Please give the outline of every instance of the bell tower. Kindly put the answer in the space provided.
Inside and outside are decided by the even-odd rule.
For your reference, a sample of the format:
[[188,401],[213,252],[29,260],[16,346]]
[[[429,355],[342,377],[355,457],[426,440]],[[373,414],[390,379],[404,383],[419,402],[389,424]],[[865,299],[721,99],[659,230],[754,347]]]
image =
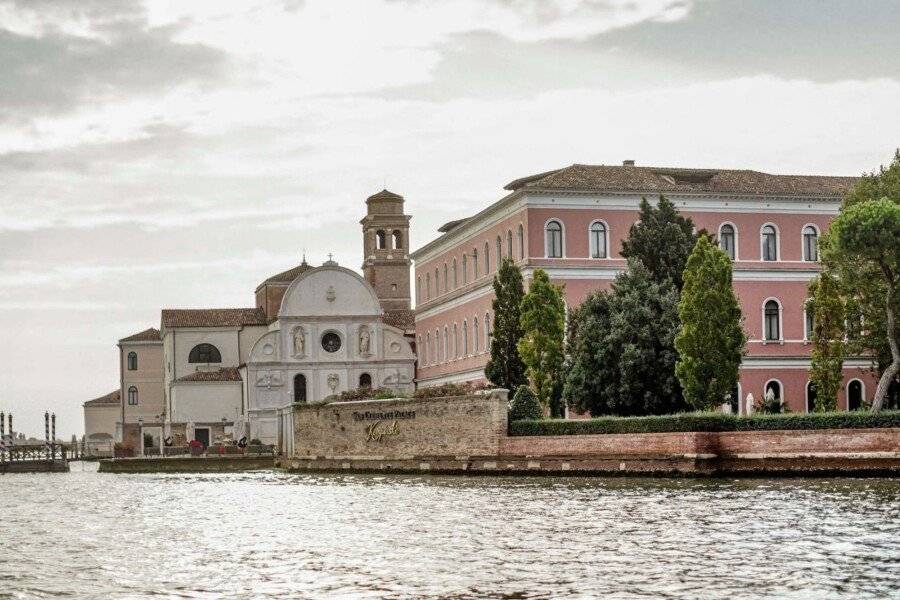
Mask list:
[[364,244],[364,260],[362,268],[365,279],[373,286],[385,312],[409,311],[411,306],[410,284],[409,229],[410,216],[404,213],[404,198],[385,189],[367,198],[367,214],[361,221]]

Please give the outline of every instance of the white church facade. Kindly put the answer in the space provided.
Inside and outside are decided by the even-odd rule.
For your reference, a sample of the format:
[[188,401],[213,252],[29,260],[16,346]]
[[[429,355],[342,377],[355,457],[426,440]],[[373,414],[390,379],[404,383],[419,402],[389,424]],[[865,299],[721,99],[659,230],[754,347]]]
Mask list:
[[121,339],[118,344],[120,371],[119,408],[114,435],[116,441],[142,455],[164,453],[166,447],[182,447],[195,438],[206,446],[221,440],[256,440],[269,444],[279,443],[283,431],[291,425],[283,420],[293,402],[315,402],[360,387],[389,388],[403,394],[413,391],[415,374],[414,317],[410,302],[409,216],[403,213],[404,198],[385,190],[367,198],[367,215],[361,220],[364,251],[363,276],[330,260],[316,268],[304,262],[264,280],[256,289],[254,308],[162,309],[159,329],[151,328]]

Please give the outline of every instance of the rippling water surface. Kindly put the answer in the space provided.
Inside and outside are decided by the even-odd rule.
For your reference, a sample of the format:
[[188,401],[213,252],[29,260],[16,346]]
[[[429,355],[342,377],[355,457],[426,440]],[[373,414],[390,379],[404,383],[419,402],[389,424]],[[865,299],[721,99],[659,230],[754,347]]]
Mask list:
[[95,473],[96,466],[74,463],[70,475],[0,475],[0,598],[66,598],[469,597],[557,598],[561,597],[776,598],[900,598],[900,481],[871,479],[795,480],[735,480],[484,478],[417,476],[290,475],[273,472],[194,475],[111,475]]

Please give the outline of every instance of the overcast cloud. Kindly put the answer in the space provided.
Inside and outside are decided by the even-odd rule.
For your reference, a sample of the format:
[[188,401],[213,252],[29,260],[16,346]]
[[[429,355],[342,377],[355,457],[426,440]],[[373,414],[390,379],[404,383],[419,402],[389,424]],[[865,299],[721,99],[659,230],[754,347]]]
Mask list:
[[17,426],[37,434],[43,409],[56,410],[64,435],[82,431],[81,402],[117,388],[116,339],[158,324],[160,307],[251,306],[253,289],[264,277],[297,264],[304,250],[316,264],[332,251],[340,263],[357,269],[362,260],[358,225],[365,197],[385,186],[406,196],[415,247],[433,238],[438,224],[470,213],[501,197],[503,184],[518,177],[577,162],[615,164],[626,158],[649,165],[751,168],[782,173],[857,174],[888,161],[900,138],[900,5],[894,1],[532,0],[300,0],[243,2],[0,1],[0,329],[5,343],[0,348],[0,409],[15,412]]

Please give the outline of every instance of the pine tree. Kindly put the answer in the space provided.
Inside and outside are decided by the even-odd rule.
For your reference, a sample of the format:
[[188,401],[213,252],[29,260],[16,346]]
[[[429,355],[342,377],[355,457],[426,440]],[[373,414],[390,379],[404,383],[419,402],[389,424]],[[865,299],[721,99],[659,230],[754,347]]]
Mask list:
[[666,280],[671,281],[679,292],[683,286],[682,274],[699,234],[694,233],[694,225],[691,219],[681,216],[676,208],[668,199],[661,195],[657,206],[653,207],[645,197],[640,202],[640,220],[630,228],[628,238],[623,241],[621,256],[640,260],[648,270],[654,281],[661,284]]
[[493,328],[491,340],[491,356],[485,368],[485,374],[488,380],[495,385],[513,391],[526,384],[525,367],[519,354],[517,346],[523,335],[520,320],[520,308],[524,293],[521,271],[510,258],[504,258],[493,280],[494,298],[492,303],[493,315]]
[[549,407],[553,395],[554,387],[561,376],[564,359],[565,309],[561,288],[551,283],[546,272],[536,268],[531,285],[521,304],[521,326],[524,334],[518,345],[519,353],[526,367],[526,372],[533,388],[543,407]]
[[673,342],[679,326],[677,307],[678,294],[671,281],[656,282],[642,262],[630,259],[628,270],[617,276],[610,292],[596,292],[573,313],[569,333],[569,359],[563,398],[570,404],[595,416],[606,415],[635,416],[683,412],[687,407],[675,372],[677,354]]
[[706,235],[700,235],[688,260],[683,275],[684,285],[678,307],[681,326],[674,342],[679,355],[675,371],[684,393],[685,400],[697,410],[708,410],[719,406],[737,385],[740,366],[746,342],[746,335],[741,325],[741,309],[732,287],[732,264],[728,256]]
[[840,294],[838,284],[828,272],[823,272],[820,276],[812,280],[809,285],[809,301],[806,308],[813,316],[811,365],[810,378],[816,390],[816,400],[815,411],[820,412],[836,410],[838,393],[843,379],[843,362],[845,354],[845,307]]

